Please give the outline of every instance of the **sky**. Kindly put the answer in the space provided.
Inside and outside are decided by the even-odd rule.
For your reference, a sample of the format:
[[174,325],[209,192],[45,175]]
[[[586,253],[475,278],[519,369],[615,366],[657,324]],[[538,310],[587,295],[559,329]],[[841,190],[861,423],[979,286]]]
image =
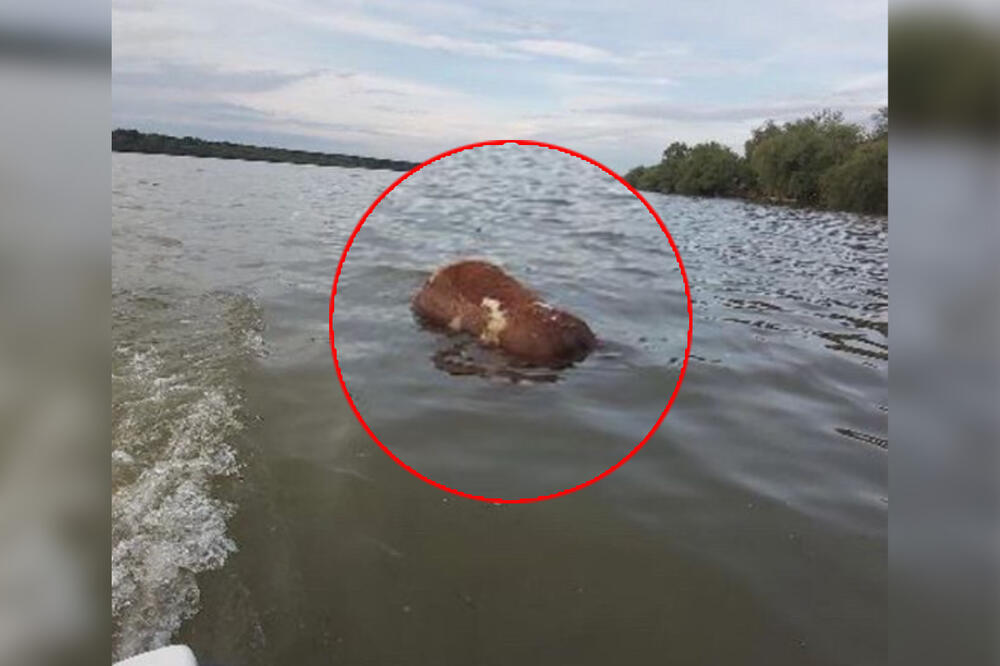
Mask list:
[[112,0],[112,125],[120,127],[299,149],[349,153],[419,161],[456,146],[480,140],[514,138],[547,141],[582,152],[618,171],[656,160],[671,141],[718,141],[740,151],[751,130],[768,119],[788,120],[828,108],[842,111],[847,119],[864,123],[887,99],[887,2],[875,0],[721,0],[610,2],[606,0],[474,0],[460,3],[434,0]]

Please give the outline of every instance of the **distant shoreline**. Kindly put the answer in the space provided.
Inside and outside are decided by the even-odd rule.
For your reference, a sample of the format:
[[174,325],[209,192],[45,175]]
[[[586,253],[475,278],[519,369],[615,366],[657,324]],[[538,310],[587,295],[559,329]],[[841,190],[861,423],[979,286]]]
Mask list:
[[131,129],[114,129],[112,133],[112,152],[177,155],[278,163],[307,164],[319,166],[327,166],[408,171],[419,164],[414,162],[332,153],[315,152],[206,140],[188,136],[184,138],[155,133],[146,133]]

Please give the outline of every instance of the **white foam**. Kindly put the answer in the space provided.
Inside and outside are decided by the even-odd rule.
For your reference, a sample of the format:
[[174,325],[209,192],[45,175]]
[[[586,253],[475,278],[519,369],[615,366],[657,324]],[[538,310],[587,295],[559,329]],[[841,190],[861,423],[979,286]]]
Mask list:
[[229,386],[199,385],[198,379],[165,372],[155,347],[135,353],[116,381],[116,408],[121,412],[115,423],[112,459],[112,617],[115,626],[113,652],[117,659],[167,644],[184,620],[196,614],[200,596],[195,577],[199,572],[220,568],[237,546],[227,534],[226,522],[236,507],[212,496],[214,480],[237,473],[238,463],[228,440],[243,427],[238,417],[240,402]]

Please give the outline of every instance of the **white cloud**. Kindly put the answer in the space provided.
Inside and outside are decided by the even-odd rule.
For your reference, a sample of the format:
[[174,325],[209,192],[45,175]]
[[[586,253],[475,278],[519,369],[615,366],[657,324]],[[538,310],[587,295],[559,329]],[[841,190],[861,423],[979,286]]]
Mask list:
[[553,40],[519,40],[511,43],[512,47],[526,53],[569,60],[586,63],[619,64],[628,62],[628,58],[623,58],[603,49],[576,42]]
[[673,78],[660,76],[623,75],[609,74],[569,74],[558,77],[564,85],[568,85],[580,89],[591,86],[598,86],[603,87],[610,91],[622,88],[648,88],[672,86],[676,86],[679,82]]
[[859,93],[876,93],[887,94],[888,88],[888,70],[878,71],[851,77],[842,81],[834,87],[834,92],[842,94]]
[[596,106],[582,110],[589,113],[601,113],[636,118],[647,118],[673,121],[760,122],[769,119],[781,121],[806,116],[826,108],[843,111],[849,118],[860,119],[875,111],[878,106],[884,103],[882,98],[877,95],[862,99],[848,98],[838,95],[816,97],[784,98],[764,101],[754,104],[722,104],[710,105],[663,102],[647,102]]
[[116,118],[141,118],[147,130],[184,123],[195,134],[200,126],[222,129],[227,136],[290,136],[329,147],[341,142],[380,156],[417,158],[477,139],[522,137],[562,143],[621,167],[654,158],[670,140],[717,140],[738,148],[752,127],[768,117],[784,120],[828,107],[845,110],[849,118],[862,119],[885,101],[884,12],[871,11],[859,0],[837,11],[803,6],[790,0],[769,0],[771,9],[789,14],[778,24],[763,10],[731,6],[733,27],[717,24],[718,7],[707,1],[669,9],[652,2],[645,11],[610,22],[613,11],[601,2],[574,1],[574,11],[522,1],[453,3],[440,0],[213,0],[113,0],[113,109]]
[[213,11],[197,12],[179,2],[166,7],[151,9],[144,4],[122,3],[118,0],[112,9],[112,71],[151,72],[165,64],[202,67],[207,71],[232,72],[270,71],[290,74],[311,70],[293,56],[265,48],[248,49],[245,42],[247,35],[260,30],[259,17],[249,17],[235,22],[225,5],[213,6]]
[[[501,59],[524,59],[529,56],[541,56],[594,64],[626,64],[631,59],[616,55],[607,50],[580,42],[550,39],[490,40],[464,38],[418,28],[407,23],[379,18],[357,12],[316,6],[305,7],[291,2],[279,2],[275,0],[252,0],[255,6],[312,27],[373,40],[432,50],[438,50],[459,55]],[[537,35],[546,33],[550,28],[546,23],[509,20],[491,21],[483,26],[484,30],[505,33],[527,33]],[[430,4],[435,14],[441,13],[441,8],[436,4]]]
[[[296,81],[278,89],[227,95],[227,101],[272,117],[280,122],[312,127],[315,132],[324,134],[324,128],[337,127],[338,132],[349,126],[356,132],[405,139],[408,145],[422,145],[426,151],[435,147],[442,150],[460,143],[484,139],[522,136],[533,131],[534,123],[496,109],[486,100],[448,88],[428,85],[366,73],[344,74],[323,73]],[[389,140],[380,152],[384,154],[393,144]]]
[[409,24],[367,16],[361,13],[323,7],[304,7],[293,2],[280,2],[269,0],[253,0],[252,5],[314,29],[319,28],[329,31],[361,37],[372,40],[409,46],[424,49],[437,50],[460,55],[493,58],[518,58],[519,55],[504,48],[501,44],[472,39],[460,38],[414,28]]

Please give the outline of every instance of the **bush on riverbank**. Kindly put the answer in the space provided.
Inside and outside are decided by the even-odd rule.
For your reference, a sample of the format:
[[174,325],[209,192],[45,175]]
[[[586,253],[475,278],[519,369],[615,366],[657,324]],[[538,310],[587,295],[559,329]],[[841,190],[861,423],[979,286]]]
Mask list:
[[847,160],[828,169],[821,178],[822,203],[824,207],[837,210],[886,214],[888,189],[887,184],[888,152],[888,137],[863,143],[853,150]]
[[667,193],[712,196],[734,196],[860,212],[885,213],[887,206],[888,118],[887,109],[883,109],[875,117],[874,129],[869,132],[857,125],[845,122],[841,114],[827,111],[780,125],[770,121],[754,130],[750,139],[745,143],[743,157],[716,142],[702,143],[691,147],[675,141],[664,151],[661,163],[648,167],[637,167],[626,174],[625,179],[637,189]]

